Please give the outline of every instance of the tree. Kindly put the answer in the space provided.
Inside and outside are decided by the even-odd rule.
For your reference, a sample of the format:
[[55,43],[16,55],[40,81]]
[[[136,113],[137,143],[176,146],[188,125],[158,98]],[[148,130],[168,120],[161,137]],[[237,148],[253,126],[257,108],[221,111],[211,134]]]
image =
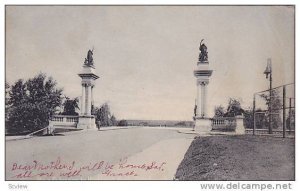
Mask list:
[[27,97],[28,97],[26,87],[26,83],[22,80],[24,79],[19,79],[11,88],[9,92],[9,95],[8,104],[12,106],[17,106],[23,104],[23,102],[27,101],[28,100]]
[[64,110],[61,114],[64,115],[78,115],[78,112],[77,114],[76,109],[79,109],[78,102],[79,102],[78,98],[72,99],[71,99],[68,97],[66,97],[66,99],[63,104]]
[[291,111],[288,116],[286,120],[286,125],[288,130],[294,130],[295,128],[295,110],[293,109],[291,109]]
[[112,126],[116,126],[118,123],[115,116],[113,114],[111,117],[111,122]]
[[96,121],[98,121],[98,126],[110,126],[118,124],[115,116],[111,114],[110,108],[108,104],[109,103],[104,103],[100,108],[96,107],[94,109],[93,113],[96,117]]
[[[282,109],[282,101],[280,98],[280,96],[278,90],[274,89],[272,90],[271,91],[271,97],[272,95],[271,104],[272,110],[271,115],[271,119],[272,121],[271,126],[276,129],[282,126],[282,122],[279,111]],[[259,95],[265,100],[266,105],[269,107],[270,99],[269,93]],[[267,117],[266,120],[266,125],[268,128],[269,124],[269,117]],[[269,111],[268,114],[269,115],[270,115]]]
[[55,112],[57,108],[61,105],[62,96],[62,89],[58,89],[56,86],[56,83],[51,77],[47,78],[45,74],[39,74],[33,78],[29,79],[25,82],[20,78],[15,84],[11,86],[9,93],[9,98],[8,103],[10,106],[10,112],[8,118],[9,127],[9,131],[16,133],[29,132],[35,131],[43,128],[47,126],[51,117]]
[[244,124],[245,128],[251,128],[252,130],[253,126],[253,109],[251,108],[249,109],[245,109],[244,112]]
[[6,81],[5,83],[5,130],[7,131],[9,127],[9,121],[8,119],[10,111],[9,96],[10,86]]
[[241,105],[240,101],[234,98],[230,98],[228,104],[226,114],[225,112],[224,117],[234,117],[238,115],[240,115],[244,112],[242,108],[241,109]]
[[9,96],[10,86],[6,81],[5,84],[5,106],[8,107],[9,107]]
[[[258,129],[262,129],[266,127],[266,116],[264,112],[260,109],[257,109],[256,111],[257,113],[255,115],[255,128]],[[254,121],[253,114],[253,108],[248,109],[244,110],[244,122],[245,128],[253,128]]]
[[128,122],[125,120],[120,120],[118,124],[118,126],[128,126]]
[[215,112],[214,117],[224,117],[225,113],[225,110],[223,106],[219,105],[220,106],[215,107],[214,112],[214,114]]

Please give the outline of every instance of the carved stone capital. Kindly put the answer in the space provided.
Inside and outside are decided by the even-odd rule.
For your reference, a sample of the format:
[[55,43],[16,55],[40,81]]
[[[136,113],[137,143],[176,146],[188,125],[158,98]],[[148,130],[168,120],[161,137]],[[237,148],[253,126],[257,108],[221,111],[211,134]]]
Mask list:
[[205,80],[201,79],[202,80],[197,80],[197,85],[204,86],[208,85],[209,84],[209,80]]
[[81,82],[82,86],[87,87],[92,86],[90,87],[94,87],[95,83],[96,82],[92,79],[87,79],[83,78]]
[[92,82],[88,81],[82,81],[82,84],[81,82],[82,86],[87,87],[92,86],[93,88],[94,84]]
[[206,86],[206,84],[207,86],[209,82],[207,81],[204,81],[200,82],[200,85]]

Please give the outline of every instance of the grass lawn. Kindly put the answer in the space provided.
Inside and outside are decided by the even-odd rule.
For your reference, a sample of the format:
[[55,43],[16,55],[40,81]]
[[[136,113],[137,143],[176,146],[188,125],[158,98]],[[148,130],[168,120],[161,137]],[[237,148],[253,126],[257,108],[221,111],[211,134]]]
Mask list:
[[295,180],[295,139],[285,138],[287,139],[263,136],[241,135],[236,136],[220,136],[198,137],[193,141],[185,155],[184,159],[179,166],[176,173],[176,179],[183,180]]

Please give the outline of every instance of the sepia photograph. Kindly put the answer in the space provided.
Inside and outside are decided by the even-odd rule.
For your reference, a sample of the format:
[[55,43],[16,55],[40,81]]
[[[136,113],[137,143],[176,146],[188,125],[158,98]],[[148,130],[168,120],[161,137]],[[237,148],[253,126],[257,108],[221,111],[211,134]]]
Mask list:
[[5,181],[43,180],[86,181],[122,180],[173,181],[295,181],[295,26],[295,5],[21,5],[5,5],[5,150]]

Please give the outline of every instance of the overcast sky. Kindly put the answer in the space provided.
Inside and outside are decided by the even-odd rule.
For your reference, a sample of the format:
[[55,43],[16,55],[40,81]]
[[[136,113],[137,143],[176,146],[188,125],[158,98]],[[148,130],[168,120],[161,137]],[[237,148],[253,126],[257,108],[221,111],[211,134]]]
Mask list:
[[80,79],[77,74],[81,71],[84,59],[88,50],[94,47],[94,58],[97,74],[101,77],[97,80],[94,94],[95,104],[99,105],[107,101],[111,105],[111,109],[118,119],[150,119],[191,120],[196,96],[196,80],[192,73],[197,64],[200,40],[204,39],[207,46],[210,67],[214,70],[209,83],[208,112],[212,116],[214,107],[221,104],[225,106],[230,96],[241,99],[244,107],[251,107],[253,93],[268,88],[268,82],[263,74],[267,63],[267,58],[272,57],[274,86],[294,82],[294,7],[274,6],[82,6],[6,6],[6,79],[10,84],[20,78],[26,79],[42,72],[54,78],[67,96],[72,98],[81,96],[81,90]]

